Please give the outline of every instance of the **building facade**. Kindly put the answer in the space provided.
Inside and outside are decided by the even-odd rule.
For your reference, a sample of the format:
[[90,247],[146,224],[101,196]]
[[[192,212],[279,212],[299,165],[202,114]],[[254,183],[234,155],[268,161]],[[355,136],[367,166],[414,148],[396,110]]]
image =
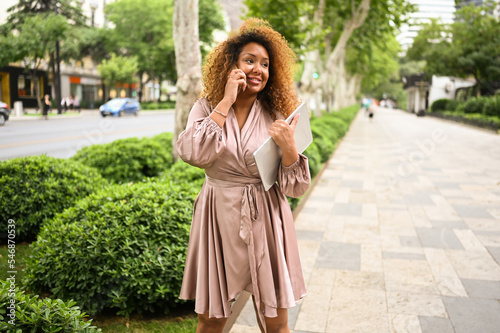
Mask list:
[[423,24],[429,23],[431,19],[439,19],[441,23],[450,24],[454,22],[454,14],[456,9],[455,4],[455,0],[409,0],[409,2],[417,7],[417,11],[410,14],[409,23],[402,26],[400,33],[397,37],[397,39],[401,46],[404,54],[412,44],[414,39],[417,35]]

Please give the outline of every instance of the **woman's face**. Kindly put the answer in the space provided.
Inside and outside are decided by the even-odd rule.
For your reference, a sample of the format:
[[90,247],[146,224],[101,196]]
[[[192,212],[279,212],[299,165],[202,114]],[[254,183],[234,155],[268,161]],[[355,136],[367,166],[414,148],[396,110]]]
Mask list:
[[270,59],[267,51],[263,46],[254,42],[252,42],[245,45],[238,56],[237,67],[245,72],[247,85],[245,93],[252,93],[256,94],[264,89],[267,83],[269,76]]

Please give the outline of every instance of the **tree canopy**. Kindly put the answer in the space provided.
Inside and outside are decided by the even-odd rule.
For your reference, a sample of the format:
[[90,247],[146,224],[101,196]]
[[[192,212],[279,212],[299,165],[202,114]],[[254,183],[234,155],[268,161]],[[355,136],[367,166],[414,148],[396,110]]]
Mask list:
[[416,37],[413,46],[408,50],[407,57],[412,60],[425,60],[426,64],[424,70],[429,75],[435,74],[462,77],[474,77],[479,85],[482,94],[493,94],[495,90],[495,82],[500,81],[500,20],[492,14],[496,4],[487,3],[482,6],[475,7],[474,5],[463,7],[455,13],[456,19],[452,25],[446,25],[433,21],[425,25]]

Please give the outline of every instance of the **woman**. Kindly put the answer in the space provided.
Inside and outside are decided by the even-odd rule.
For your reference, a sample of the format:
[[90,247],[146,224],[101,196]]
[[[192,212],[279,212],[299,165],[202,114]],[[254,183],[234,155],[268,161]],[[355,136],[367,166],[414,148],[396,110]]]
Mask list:
[[46,120],[48,120],[48,114],[51,108],[51,104],[50,97],[47,93],[44,97],[43,108],[43,118]]
[[[283,38],[264,21],[256,19],[248,19],[238,32],[217,46],[209,55],[204,66],[204,92],[191,111],[185,131],[178,138],[177,149],[181,158],[188,163],[206,170],[206,180],[195,202],[190,238],[180,299],[196,299],[195,309],[199,318],[197,332],[222,332],[226,320],[231,312],[230,303],[244,290],[252,292],[261,330],[267,332],[289,332],[287,324],[287,309],[294,306],[306,293],[291,210],[285,195],[298,197],[306,191],[310,183],[310,176],[306,157],[297,153],[293,133],[298,117],[289,125],[284,120],[300,104],[293,86],[293,75],[291,67],[296,57]],[[270,134],[283,151],[278,182],[268,191],[264,190],[253,157],[253,152],[267,139]]]

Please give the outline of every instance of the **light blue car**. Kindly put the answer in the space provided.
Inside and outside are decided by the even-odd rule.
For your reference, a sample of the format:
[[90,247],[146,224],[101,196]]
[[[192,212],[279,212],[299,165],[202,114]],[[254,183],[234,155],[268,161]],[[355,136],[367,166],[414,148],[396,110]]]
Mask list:
[[102,105],[100,108],[100,112],[103,118],[107,116],[107,115],[111,115],[116,117],[120,117],[124,114],[132,114],[137,116],[140,109],[140,105],[138,101],[132,98],[115,98]]

